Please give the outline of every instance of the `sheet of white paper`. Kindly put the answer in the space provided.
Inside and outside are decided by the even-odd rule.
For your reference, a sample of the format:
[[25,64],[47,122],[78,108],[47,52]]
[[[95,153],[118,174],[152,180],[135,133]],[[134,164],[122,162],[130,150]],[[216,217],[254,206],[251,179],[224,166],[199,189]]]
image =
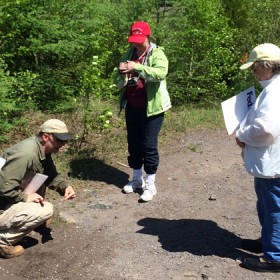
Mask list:
[[6,161],[4,158],[0,157],[0,169],[3,167]]
[[30,194],[35,193],[45,181],[48,177],[48,176],[43,174],[37,173],[36,174],[31,181],[26,187],[24,190],[25,193]]
[[252,87],[236,95],[221,103],[222,109],[223,114],[226,127],[228,134],[231,135],[237,129],[239,125],[244,119],[247,114],[249,109],[251,108],[254,103],[256,99],[255,95],[255,91],[254,87]]

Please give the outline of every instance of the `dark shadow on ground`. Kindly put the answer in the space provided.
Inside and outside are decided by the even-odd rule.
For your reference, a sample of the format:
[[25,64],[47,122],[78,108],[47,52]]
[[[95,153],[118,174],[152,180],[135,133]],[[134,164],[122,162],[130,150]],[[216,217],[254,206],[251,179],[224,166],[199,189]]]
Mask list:
[[194,255],[202,256],[215,255],[221,257],[236,259],[252,256],[252,255],[238,249],[242,239],[231,232],[218,226],[215,222],[208,220],[199,220],[189,219],[171,220],[152,218],[145,218],[138,221],[138,225],[145,227],[137,232],[140,233],[158,236],[158,239],[161,244],[163,249],[170,252],[188,252]]
[[19,241],[16,245],[20,245],[25,249],[32,247],[38,244],[39,243],[37,239],[34,238],[29,236],[25,236],[24,238]]
[[42,239],[41,241],[42,243],[43,244],[49,241],[53,240],[52,233],[52,229],[43,225],[39,227],[34,229],[34,231],[40,234]]
[[120,188],[122,188],[128,181],[129,175],[126,173],[112,166],[106,164],[100,160],[93,158],[89,158],[85,159],[79,159],[71,161],[70,164],[71,171],[68,175],[70,177],[77,178],[81,180],[91,180],[104,182],[108,184],[112,184]]

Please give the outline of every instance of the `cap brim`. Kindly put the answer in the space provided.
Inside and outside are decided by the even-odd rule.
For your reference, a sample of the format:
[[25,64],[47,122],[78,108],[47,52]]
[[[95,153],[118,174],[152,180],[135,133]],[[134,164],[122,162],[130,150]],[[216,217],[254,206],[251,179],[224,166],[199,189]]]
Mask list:
[[141,44],[144,43],[147,36],[141,35],[133,36],[133,35],[129,37],[128,40],[129,43],[137,43]]
[[51,133],[54,134],[57,139],[58,137],[58,139],[63,141],[67,141],[72,139],[72,135],[69,133]]
[[241,66],[240,67],[241,70],[243,70],[247,69],[252,66],[254,62],[248,62],[246,63]]

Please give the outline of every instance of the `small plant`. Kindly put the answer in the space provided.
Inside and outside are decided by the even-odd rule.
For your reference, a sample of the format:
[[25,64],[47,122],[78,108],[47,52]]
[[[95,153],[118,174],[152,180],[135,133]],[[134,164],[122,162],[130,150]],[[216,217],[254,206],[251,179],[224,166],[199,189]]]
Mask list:
[[98,118],[100,124],[100,128],[101,130],[106,129],[108,129],[112,127],[111,121],[113,114],[111,110],[107,109],[102,112],[102,113]]
[[204,152],[201,150],[201,146],[199,144],[191,143],[188,145],[188,149],[196,153],[198,153],[202,154]]
[[111,119],[113,115],[111,109],[106,108],[102,110],[101,102],[102,96],[106,91],[113,91],[108,85],[108,81],[105,81],[102,77],[102,67],[103,59],[97,56],[92,56],[92,62],[90,68],[86,71],[84,73],[83,79],[81,83],[82,87],[79,93],[79,97],[74,99],[77,105],[76,115],[79,116],[80,111],[83,114],[81,115],[82,121],[82,131],[78,133],[75,137],[73,146],[75,151],[81,150],[82,143],[84,143],[91,130],[97,130],[101,131],[105,129],[109,129],[111,126]]

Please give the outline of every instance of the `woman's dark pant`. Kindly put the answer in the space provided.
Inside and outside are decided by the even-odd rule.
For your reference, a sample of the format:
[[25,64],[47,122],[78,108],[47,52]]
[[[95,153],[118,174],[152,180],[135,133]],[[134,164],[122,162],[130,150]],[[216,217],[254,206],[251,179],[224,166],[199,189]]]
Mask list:
[[164,113],[159,114],[155,116],[147,117],[146,114],[146,109],[138,109],[132,108],[128,105],[126,109],[126,123],[127,131],[128,153],[129,151],[128,162],[129,166],[134,169],[140,169],[144,164],[144,171],[148,174],[155,174],[157,170],[159,162],[158,143],[158,138],[159,134],[163,121],[164,117]]

